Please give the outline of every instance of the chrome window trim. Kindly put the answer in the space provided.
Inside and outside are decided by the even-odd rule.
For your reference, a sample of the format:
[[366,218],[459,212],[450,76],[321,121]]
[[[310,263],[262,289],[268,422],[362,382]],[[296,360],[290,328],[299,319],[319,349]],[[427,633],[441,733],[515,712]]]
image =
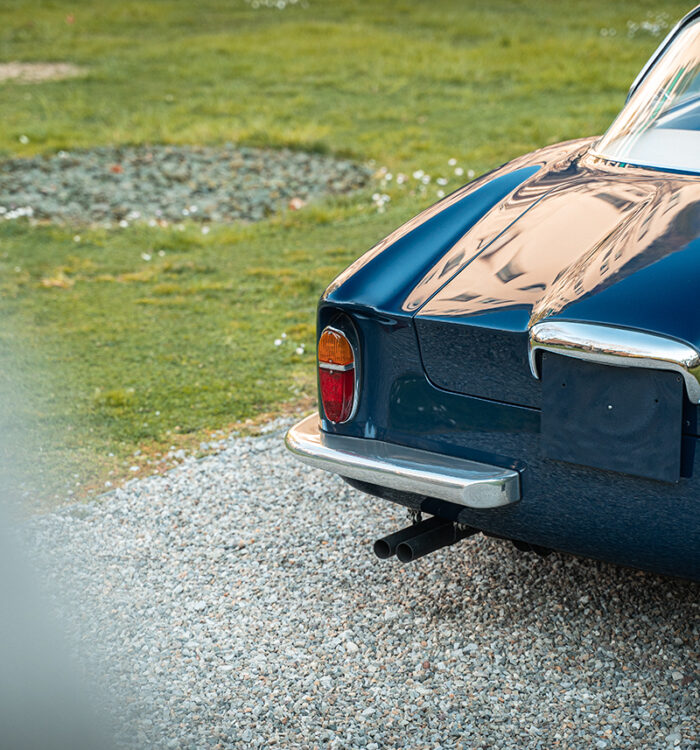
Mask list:
[[571,321],[543,321],[532,326],[529,333],[529,365],[534,378],[540,378],[536,353],[540,351],[548,351],[562,355],[609,365],[675,371],[683,377],[690,402],[700,403],[700,352],[690,344],[656,334],[604,325]]
[[377,440],[326,433],[320,429],[318,413],[314,413],[290,429],[286,437],[287,448],[307,465],[371,484],[443,500],[466,507],[484,509],[500,507],[518,502],[521,496],[519,471]]
[[643,80],[667,50],[676,36],[683,28],[696,19],[700,17],[700,5],[698,5],[684,16],[671,30],[662,41],[641,70],[631,85],[626,98],[625,104],[629,101]]

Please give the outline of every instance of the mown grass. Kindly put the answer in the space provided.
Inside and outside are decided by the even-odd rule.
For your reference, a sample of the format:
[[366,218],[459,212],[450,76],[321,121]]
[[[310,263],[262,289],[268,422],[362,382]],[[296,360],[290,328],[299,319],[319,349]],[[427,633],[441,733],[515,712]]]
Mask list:
[[[456,180],[447,167],[449,157],[478,173],[541,145],[603,131],[620,107],[628,84],[660,40],[642,32],[629,39],[625,27],[659,11],[656,2],[459,2],[408,0],[382,3],[348,0],[257,10],[243,2],[174,0],[41,2],[6,0],[0,8],[0,61],[69,61],[86,67],[84,78],[32,85],[0,82],[0,155],[13,156],[118,143],[241,143],[272,147],[289,146],[346,155],[409,173],[417,168]],[[110,471],[119,473],[135,451],[162,453],[183,434],[196,435],[278,409],[313,393],[313,326],[316,298],[330,279],[382,235],[435,198],[433,185],[426,191],[393,189],[389,211],[378,214],[366,192],[280,215],[257,225],[218,226],[204,237],[196,225],[166,229],[137,226],[121,229],[31,227],[23,223],[0,223],[0,344],[26,388],[25,420],[70,484],[102,486]],[[688,8],[684,2],[663,4],[671,22]],[[288,335],[280,347],[273,343],[283,332]]]

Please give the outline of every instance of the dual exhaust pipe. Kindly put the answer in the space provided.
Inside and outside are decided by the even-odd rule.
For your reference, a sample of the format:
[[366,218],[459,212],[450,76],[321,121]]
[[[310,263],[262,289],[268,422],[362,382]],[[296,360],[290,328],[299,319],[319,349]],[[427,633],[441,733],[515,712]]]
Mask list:
[[453,544],[476,533],[477,529],[461,525],[435,517],[432,517],[377,540],[372,548],[379,559],[387,559],[395,555],[403,563],[411,562],[439,549]]

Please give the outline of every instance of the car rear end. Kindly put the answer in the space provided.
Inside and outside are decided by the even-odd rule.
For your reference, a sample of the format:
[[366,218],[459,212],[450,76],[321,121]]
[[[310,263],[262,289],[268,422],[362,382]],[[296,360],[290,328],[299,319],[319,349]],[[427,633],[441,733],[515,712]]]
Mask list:
[[[682,358],[700,333],[694,300],[700,279],[699,190],[697,178],[662,182],[643,172],[632,175],[585,160],[589,142],[567,144],[488,176],[468,193],[451,197],[442,208],[404,227],[353,266],[329,287],[318,309],[320,411],[289,432],[288,445],[303,461],[337,473],[365,492],[446,521],[463,535],[475,530],[514,541],[521,549],[558,550],[676,576],[700,579],[700,463],[695,364]],[[594,358],[595,339],[539,347],[532,334],[544,323],[562,325],[568,333],[594,330],[602,340]],[[642,336],[642,350],[627,347],[626,331]],[[611,331],[621,338],[620,351],[608,350]],[[344,345],[325,346],[329,334],[344,336]]]
[[[678,424],[680,445],[678,480],[665,481],[548,457],[543,445],[543,408],[524,406],[444,390],[431,382],[422,366],[414,322],[323,305],[319,313],[321,332],[329,324],[352,326],[356,332],[358,396],[353,417],[345,422],[329,421],[323,408],[290,434],[290,447],[316,465],[344,476],[357,488],[405,507],[537,549],[553,549],[681,577],[700,578],[700,459],[694,419],[694,411],[683,394],[686,417],[683,430]],[[625,376],[636,371],[603,366],[600,375],[625,392]],[[605,450],[625,455],[629,445],[611,435]],[[534,381],[540,389],[557,386],[546,381]]]

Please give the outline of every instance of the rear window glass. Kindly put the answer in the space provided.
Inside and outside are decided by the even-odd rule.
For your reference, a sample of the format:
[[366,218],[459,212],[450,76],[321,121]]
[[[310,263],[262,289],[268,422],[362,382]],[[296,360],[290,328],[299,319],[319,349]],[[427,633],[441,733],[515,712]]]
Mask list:
[[648,74],[603,138],[595,148],[595,152],[604,157],[619,162],[656,168],[700,173],[700,18],[683,29]]

